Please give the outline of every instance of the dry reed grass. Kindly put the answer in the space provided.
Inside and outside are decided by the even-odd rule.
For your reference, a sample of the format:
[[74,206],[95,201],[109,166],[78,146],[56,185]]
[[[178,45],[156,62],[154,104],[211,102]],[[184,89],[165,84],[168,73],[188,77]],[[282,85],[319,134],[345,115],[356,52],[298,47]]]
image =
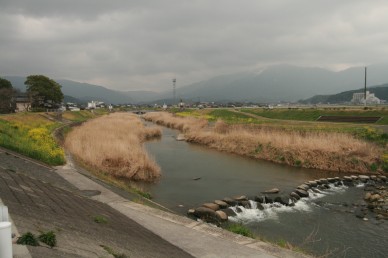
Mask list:
[[154,112],[152,113],[148,113],[144,115],[143,116],[144,120],[151,121],[160,125],[179,130],[183,132],[186,132],[195,130],[199,130],[207,127],[209,122],[205,119],[201,119],[190,117],[178,117],[166,112]]
[[377,162],[382,153],[382,149],[376,145],[356,138],[349,134],[325,132],[300,132],[257,126],[244,125],[234,124],[230,125],[219,119],[212,128],[207,127],[203,122],[194,118],[180,118],[167,113],[146,114],[146,119],[167,126],[184,131],[187,141],[201,144],[215,149],[240,155],[252,157],[290,165],[334,171],[351,172],[371,172],[370,165]]
[[160,176],[160,169],[156,162],[150,158],[142,145],[144,141],[152,138],[161,136],[161,130],[158,128],[146,128],[137,116],[126,113],[114,113],[112,114],[91,120],[78,127],[74,128],[67,136],[65,142],[65,147],[74,155],[89,166],[108,173],[114,177],[145,181],[152,181],[156,179]]

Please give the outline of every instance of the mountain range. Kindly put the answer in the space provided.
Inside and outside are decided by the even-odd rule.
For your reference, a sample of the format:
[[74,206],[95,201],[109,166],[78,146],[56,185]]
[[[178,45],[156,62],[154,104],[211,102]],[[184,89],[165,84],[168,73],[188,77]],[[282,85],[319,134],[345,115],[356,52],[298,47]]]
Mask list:
[[[248,101],[266,103],[283,101],[288,102],[295,102],[302,99],[306,99],[316,95],[328,95],[357,89],[364,87],[364,67],[354,67],[342,71],[336,72],[321,68],[292,66],[290,65],[275,65],[259,72],[246,72],[219,76],[206,80],[177,88],[176,93],[177,99],[183,99],[188,102],[205,101],[219,101],[223,102],[234,101]],[[83,102],[94,100],[98,100],[113,104],[126,103],[172,103],[172,89],[161,92],[141,91],[122,91],[112,90],[101,86],[67,80],[57,79],[53,79],[62,85],[62,90],[65,95],[71,96],[76,98]],[[388,64],[380,64],[368,66],[368,85],[380,85],[388,83]],[[3,76],[12,83],[14,87],[24,91],[25,87],[24,82],[26,77],[16,76]]]

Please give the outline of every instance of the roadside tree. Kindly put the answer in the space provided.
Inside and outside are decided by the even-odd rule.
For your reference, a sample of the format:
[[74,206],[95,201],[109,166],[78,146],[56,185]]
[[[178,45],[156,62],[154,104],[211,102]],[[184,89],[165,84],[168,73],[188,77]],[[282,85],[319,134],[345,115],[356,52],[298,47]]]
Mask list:
[[5,79],[0,77],[0,113],[9,113],[14,111],[15,109],[15,104],[14,97],[15,91],[12,86],[11,82]]
[[61,90],[61,85],[49,78],[45,76],[41,75],[30,75],[25,82],[25,84],[27,87],[27,93],[30,97],[32,101],[32,108],[53,107],[57,107],[63,100],[64,96]]

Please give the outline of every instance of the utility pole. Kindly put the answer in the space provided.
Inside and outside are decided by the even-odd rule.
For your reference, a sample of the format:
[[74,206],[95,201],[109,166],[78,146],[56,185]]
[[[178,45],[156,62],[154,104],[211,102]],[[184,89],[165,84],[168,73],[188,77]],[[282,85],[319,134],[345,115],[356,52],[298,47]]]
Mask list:
[[365,74],[364,89],[364,96],[365,106],[367,105],[366,101],[368,100],[366,100],[367,94],[366,88],[367,82],[367,67],[365,67]]
[[174,78],[173,80],[172,78],[173,86],[173,106],[176,102],[176,78]]

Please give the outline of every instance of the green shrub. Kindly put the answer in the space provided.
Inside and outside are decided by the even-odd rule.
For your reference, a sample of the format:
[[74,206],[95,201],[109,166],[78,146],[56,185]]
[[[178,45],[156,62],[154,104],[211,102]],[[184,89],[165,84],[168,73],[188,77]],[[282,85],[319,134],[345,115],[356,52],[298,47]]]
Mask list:
[[54,232],[52,231],[48,231],[48,232],[40,234],[38,237],[38,239],[42,242],[46,244],[52,248],[56,246],[56,236]]
[[143,190],[135,189],[135,192],[141,196],[147,199],[151,200],[152,198],[152,197],[151,193],[142,191]]
[[234,224],[229,224],[226,228],[226,230],[230,231],[234,233],[242,235],[247,237],[254,238],[254,236],[252,232],[246,227],[240,223],[238,224],[232,223]]
[[370,164],[370,167],[371,171],[375,172],[376,170],[377,172],[378,166],[378,165],[374,163]]
[[34,234],[30,233],[32,232],[28,232],[22,235],[22,236],[18,238],[16,243],[22,245],[39,246],[39,243],[37,239]]
[[107,218],[103,217],[105,216],[100,215],[96,215],[95,217],[94,215],[94,222],[101,224],[106,224],[108,222]]

